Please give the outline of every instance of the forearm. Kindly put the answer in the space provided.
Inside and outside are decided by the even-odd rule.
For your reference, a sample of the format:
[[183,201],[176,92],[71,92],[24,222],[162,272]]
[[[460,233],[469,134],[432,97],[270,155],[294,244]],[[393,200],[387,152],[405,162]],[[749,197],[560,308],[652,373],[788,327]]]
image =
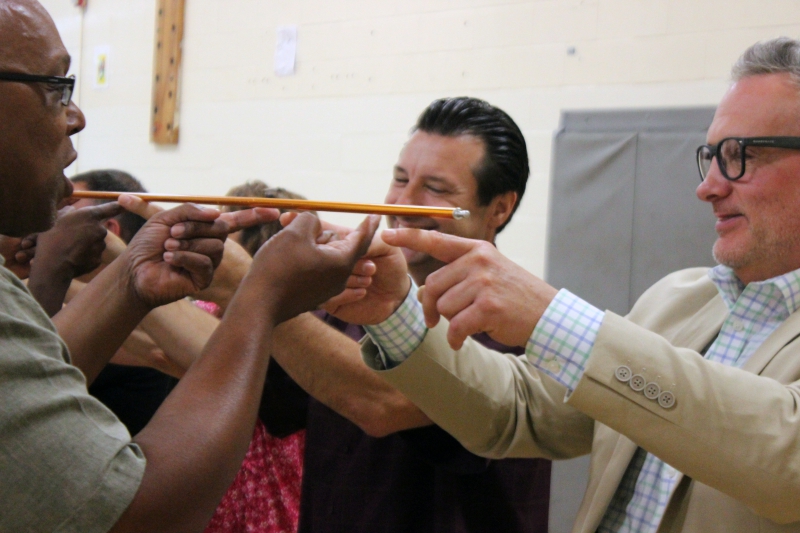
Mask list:
[[61,309],[72,280],[71,276],[64,272],[56,272],[48,271],[46,266],[39,266],[47,264],[44,258],[42,261],[35,261],[31,269],[27,284],[29,291],[51,318],[57,314]]
[[446,335],[449,323],[443,318],[438,325],[428,331],[422,343],[405,361],[389,370],[383,370],[377,346],[368,340],[362,348],[364,361],[379,372],[381,376],[408,396],[431,420],[456,438],[465,448],[478,455],[494,458],[517,457],[538,457],[561,459],[590,453],[593,433],[593,420],[563,402],[567,389],[535,369],[525,357],[491,351],[469,337],[458,352],[449,347]]
[[141,329],[147,333],[164,352],[169,359],[186,371],[200,356],[204,348],[219,324],[220,320],[212,315],[197,307],[187,300],[183,299],[154,309],[141,321]]
[[310,314],[305,314],[283,324],[276,329],[272,355],[296,382],[312,396],[357,425],[370,435],[381,436],[405,429],[429,425],[431,421],[401,393],[367,368],[362,362],[358,343],[340,333]]
[[139,492],[113,531],[202,531],[239,468],[250,441],[268,364],[272,326],[271,316],[258,301],[258,295],[251,292],[233,300],[228,314],[211,336],[201,356],[190,368],[144,430],[134,437],[147,458],[147,467]]
[[69,347],[72,363],[82,371],[90,385],[93,381],[128,336],[149,310],[134,293],[127,283],[127,275],[122,264],[116,260],[74,297],[67,306],[60,310],[53,318],[59,334]]

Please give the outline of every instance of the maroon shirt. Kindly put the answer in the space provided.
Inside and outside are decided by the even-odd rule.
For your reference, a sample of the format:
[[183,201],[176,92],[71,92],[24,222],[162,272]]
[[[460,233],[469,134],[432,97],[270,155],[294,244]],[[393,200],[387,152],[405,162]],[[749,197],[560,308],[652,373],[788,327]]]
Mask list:
[[[299,533],[547,533],[551,461],[540,459],[489,460],[469,453],[451,436],[437,426],[408,430],[381,438],[370,437],[355,425],[312,398],[307,398],[306,445],[301,493]],[[324,315],[325,322],[358,341],[364,334],[363,329]],[[474,338],[492,350],[520,354],[525,350],[500,345],[484,334]],[[295,414],[302,413],[302,409],[294,407]]]

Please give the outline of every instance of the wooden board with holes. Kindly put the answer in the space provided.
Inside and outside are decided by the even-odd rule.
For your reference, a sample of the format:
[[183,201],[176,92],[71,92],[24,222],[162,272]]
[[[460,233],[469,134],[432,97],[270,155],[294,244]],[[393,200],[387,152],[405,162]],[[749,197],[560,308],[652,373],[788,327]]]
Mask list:
[[179,136],[179,100],[181,53],[184,23],[185,0],[157,0],[156,34],[152,107],[151,112],[151,141],[157,144],[178,144]]

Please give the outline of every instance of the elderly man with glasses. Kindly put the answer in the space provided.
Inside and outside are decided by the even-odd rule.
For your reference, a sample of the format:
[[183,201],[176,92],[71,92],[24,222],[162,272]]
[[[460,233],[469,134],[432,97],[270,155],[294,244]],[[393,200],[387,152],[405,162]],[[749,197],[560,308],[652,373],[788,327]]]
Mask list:
[[[319,223],[309,215],[302,215],[255,256],[252,269],[229,305],[225,320],[216,330],[199,357],[145,427],[133,437],[110,411],[88,394],[87,387],[140,320],[155,307],[206,288],[222,257],[223,243],[229,232],[277,218],[277,210],[251,210],[223,215],[186,205],[154,215],[119,257],[107,267],[51,321],[18,278],[0,263],[0,532],[202,531],[240,466],[251,437],[266,373],[274,326],[342,290],[358,253],[366,250],[379,219],[370,219],[355,235],[332,245],[318,245]],[[37,0],[0,0],[0,234],[17,237],[49,229],[55,220],[57,207],[73,190],[63,171],[77,156],[70,139],[86,125],[83,113],[70,99],[74,80],[64,77],[71,62],[51,18]],[[333,267],[329,276],[317,277],[308,265]],[[101,209],[98,215],[111,216],[120,206]],[[119,200],[131,207],[138,203],[130,197]]]
[[[385,242],[431,254],[448,264],[427,278],[425,288],[412,290],[392,316],[370,316],[364,361],[417,404],[428,416],[474,452],[492,457],[520,456],[565,457],[570,449],[592,454],[590,480],[573,532],[800,532],[800,202],[800,42],[783,38],[752,45],[733,67],[733,82],[720,104],[708,133],[709,144],[698,148],[697,158],[702,180],[696,195],[715,211],[718,237],[713,249],[718,267],[683,270],[666,277],[643,295],[627,318],[599,310],[564,289],[559,292],[505,258],[490,244],[408,228],[383,232]],[[526,346],[526,357],[509,357],[481,348],[467,337],[481,330],[504,344]],[[353,305],[339,313],[364,311]],[[404,294],[404,280],[395,288]]]

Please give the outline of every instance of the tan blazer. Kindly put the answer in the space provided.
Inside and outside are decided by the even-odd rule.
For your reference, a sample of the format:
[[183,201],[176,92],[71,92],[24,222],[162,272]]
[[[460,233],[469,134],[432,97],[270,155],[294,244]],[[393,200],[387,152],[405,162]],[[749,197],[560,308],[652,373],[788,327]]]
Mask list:
[[[535,369],[525,358],[496,354],[471,341],[456,353],[446,343],[446,320],[433,329],[406,362],[380,374],[417,404],[429,417],[475,453],[490,457],[539,456],[557,459],[592,452],[589,483],[573,532],[594,533],[638,445],[643,447],[676,469],[677,483],[659,532],[800,532],[800,320],[800,313],[795,313],[772,334],[740,370],[704,360],[698,353],[713,340],[727,315],[727,308],[703,269],[688,269],[668,276],[645,293],[626,319],[607,312],[584,375],[575,390],[565,399],[565,389]],[[650,399],[616,375],[622,365],[673,395]],[[378,370],[377,349],[367,338],[362,349],[366,364]]]

